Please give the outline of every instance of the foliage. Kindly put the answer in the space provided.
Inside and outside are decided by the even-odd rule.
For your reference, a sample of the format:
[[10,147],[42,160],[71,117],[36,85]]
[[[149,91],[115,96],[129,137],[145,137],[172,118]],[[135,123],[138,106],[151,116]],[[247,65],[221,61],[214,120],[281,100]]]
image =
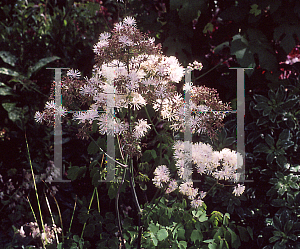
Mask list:
[[[184,204],[184,198],[169,195],[158,199],[152,182],[154,167],[162,164],[169,165],[173,175],[177,169],[172,159],[172,131],[158,122],[157,127],[158,135],[153,130],[145,141],[150,147],[142,147],[143,154],[140,163],[134,165],[134,178],[138,196],[145,211],[142,218],[145,223],[142,240],[149,248],[174,243],[174,247],[186,248],[198,245],[214,248],[232,248],[240,243],[240,248],[299,248],[299,160],[297,156],[299,149],[299,62],[299,2],[295,0],[233,1],[213,1],[209,0],[193,1],[172,0],[88,1],[31,1],[5,0],[0,3],[0,58],[1,75],[0,79],[1,117],[0,125],[1,173],[0,191],[1,205],[1,247],[21,247],[34,248],[36,242],[18,238],[18,230],[23,223],[32,221],[32,213],[25,198],[28,194],[36,213],[37,208],[31,188],[26,187],[32,183],[28,173],[29,166],[25,153],[24,132],[26,128],[35,176],[44,174],[53,150],[51,128],[35,125],[33,118],[35,111],[41,109],[51,86],[53,72],[44,67],[65,67],[79,68],[83,76],[90,75],[93,62],[92,46],[98,39],[98,35],[111,27],[125,15],[134,15],[140,28],[161,42],[165,55],[175,55],[184,66],[195,59],[203,63],[203,70],[195,73],[195,85],[203,85],[217,89],[223,102],[232,102],[233,110],[236,100],[236,72],[227,67],[251,67],[255,70],[245,70],[246,124],[246,178],[255,181],[246,183],[246,193],[239,198],[228,193],[226,183],[213,181],[208,177],[198,177],[198,187],[210,193],[204,198],[207,209],[204,216],[196,214]],[[98,183],[107,173],[103,162],[103,152],[92,142],[78,141],[75,136],[76,129],[64,125],[64,164],[73,183],[61,185],[55,197],[61,206],[64,229],[64,244],[48,245],[49,248],[87,248],[119,248],[118,220],[111,210],[115,209],[114,199],[117,195],[122,177],[114,183]],[[136,248],[140,221],[136,217],[137,211],[130,190],[130,176],[126,172],[119,200],[125,246]],[[236,121],[232,114],[216,141],[202,135],[195,140],[211,144],[216,151],[228,147],[235,150]],[[96,201],[89,207],[95,185],[99,192],[100,214]],[[96,143],[105,150],[105,140],[95,136]],[[37,183],[40,196],[47,190],[43,183]],[[60,225],[58,211],[52,208],[55,223]],[[189,224],[182,223],[177,218],[186,215]],[[48,195],[51,206],[56,204],[53,197]],[[119,167],[115,173],[122,176],[124,172]],[[153,110],[147,107],[150,117],[154,118]],[[86,232],[80,237],[84,223]],[[182,83],[177,85],[178,91],[182,90]],[[49,214],[44,213],[48,220],[51,225]],[[46,211],[45,200],[41,198]],[[167,221],[161,218],[171,216]],[[174,227],[177,233],[170,233]],[[198,240],[201,233],[204,240]],[[199,221],[200,217],[209,220]],[[146,114],[139,118],[148,118]]]

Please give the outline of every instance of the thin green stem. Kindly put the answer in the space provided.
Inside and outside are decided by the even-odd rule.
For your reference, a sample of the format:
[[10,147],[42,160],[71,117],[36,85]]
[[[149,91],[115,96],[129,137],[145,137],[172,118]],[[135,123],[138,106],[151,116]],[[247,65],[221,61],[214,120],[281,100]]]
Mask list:
[[[37,201],[40,217],[41,223],[43,230],[44,234],[45,232],[45,228],[42,215],[41,208],[38,195],[36,183],[34,174],[33,169],[32,163],[30,155],[28,143],[26,133],[25,134],[25,138],[26,142],[27,150],[28,157],[31,169],[31,171],[33,179],[35,191]],[[47,243],[48,243],[47,238],[45,238],[46,242]]]
[[[91,208],[91,207],[94,196],[96,191],[96,187],[95,187],[90,201],[88,210],[87,214],[88,216]],[[81,235],[81,240],[83,237],[84,231],[86,226],[87,220],[84,224],[83,229]]]
[[96,189],[96,195],[97,199],[98,211],[100,214],[100,204],[98,192],[97,187]]
[[116,197],[116,204],[115,202],[116,207],[116,211],[118,223],[118,227],[121,239],[121,243],[123,248],[125,248],[124,237],[123,237],[121,221],[119,209],[119,199],[121,188],[124,182],[126,173],[126,167],[124,170],[122,179],[119,187],[118,190]]
[[146,106],[144,106],[145,111],[147,116],[151,123],[154,130],[157,135],[159,135],[159,134],[156,129],[154,123],[153,125],[153,120],[152,122],[151,118],[149,114]]
[[112,160],[121,166],[126,168],[127,167],[129,166],[124,164],[123,164],[118,161],[117,161],[105,152],[97,143],[90,135],[89,136],[91,139],[99,149],[99,150]]
[[212,71],[216,68],[221,64],[224,62],[222,61],[219,62],[219,63],[209,70],[203,74],[197,77],[195,80],[197,80],[203,77]]
[[62,230],[62,241],[64,244],[64,238],[63,225],[61,213],[58,203],[53,193],[46,183],[42,180],[47,188],[49,189],[50,193],[54,200],[56,204],[60,220],[60,222]]
[[[37,219],[32,206],[30,201],[27,195],[27,199],[30,207],[33,215],[34,217],[34,219],[37,225],[38,225]],[[43,247],[43,248],[47,248],[45,246],[45,243],[42,239]]]
[[[50,213],[51,219],[53,225],[56,225],[54,221],[53,215],[52,212],[47,196],[45,192],[44,193],[44,194],[47,206]],[[56,227],[55,226],[54,231],[57,243],[58,246],[59,242],[59,241]]]
[[71,232],[71,228],[74,216],[76,208],[77,199],[77,195],[76,194],[75,202],[72,215],[69,228],[68,235],[67,239],[69,239],[69,236]]

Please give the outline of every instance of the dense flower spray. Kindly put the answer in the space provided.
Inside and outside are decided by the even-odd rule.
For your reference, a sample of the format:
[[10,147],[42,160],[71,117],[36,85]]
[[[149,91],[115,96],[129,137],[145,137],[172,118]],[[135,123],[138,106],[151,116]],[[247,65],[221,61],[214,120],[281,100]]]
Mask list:
[[[94,45],[95,61],[92,77],[82,79],[79,72],[75,70],[70,70],[62,82],[63,107],[55,111],[59,115],[68,117],[67,110],[77,110],[81,108],[86,110],[73,113],[72,118],[81,126],[79,134],[82,138],[86,138],[93,125],[97,125],[100,133],[120,136],[120,146],[125,154],[131,157],[141,155],[141,140],[154,127],[151,120],[139,117],[139,113],[144,112],[146,105],[151,106],[161,119],[165,120],[175,132],[184,132],[186,127],[185,116],[185,105],[190,105],[191,113],[190,126],[193,133],[206,133],[213,138],[220,127],[225,114],[214,112],[218,110],[230,110],[230,105],[222,103],[215,90],[203,86],[199,87],[186,84],[184,89],[190,91],[192,96],[190,102],[186,104],[183,95],[177,92],[176,85],[182,80],[185,70],[174,56],[163,56],[160,44],[155,45],[155,40],[142,33],[137,29],[135,19],[127,16],[123,21],[116,24],[110,33],[104,32],[99,37],[99,41]],[[216,166],[222,159],[204,144],[193,144],[193,161],[197,166],[198,173],[209,173],[220,179],[232,179],[232,165],[225,160],[223,174],[217,171]],[[155,169],[153,182],[158,188],[168,183],[167,193],[174,191],[178,186],[175,180],[170,180],[170,173],[167,166],[163,165]],[[36,112],[35,118],[37,122],[53,124],[54,120],[55,105],[54,100],[54,87],[43,112]],[[179,186],[180,192],[188,196],[193,202],[195,207],[201,204],[201,199],[195,199],[198,194],[198,190],[192,188],[192,183],[187,182]],[[174,150],[179,176],[182,177],[183,163],[181,156],[181,144],[177,143],[178,150]],[[202,64],[196,61],[188,66],[191,69],[201,70]],[[234,152],[226,152],[224,156],[229,155]],[[210,153],[201,153],[208,150]]]

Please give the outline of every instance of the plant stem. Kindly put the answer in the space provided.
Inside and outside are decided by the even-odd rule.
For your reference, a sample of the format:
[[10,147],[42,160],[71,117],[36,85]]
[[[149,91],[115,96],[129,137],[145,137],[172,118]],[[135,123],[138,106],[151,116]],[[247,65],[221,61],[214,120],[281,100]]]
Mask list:
[[[88,216],[91,208],[91,206],[96,190],[96,187],[95,187],[90,201],[88,210],[87,214]],[[83,229],[81,235],[81,240],[83,237],[84,231],[86,226],[87,220],[84,224]]]
[[59,206],[57,201],[54,195],[51,190],[46,183],[42,180],[46,186],[49,190],[56,204],[60,220],[62,231],[62,241],[64,244],[64,236],[63,229],[64,231],[63,226],[62,218]]
[[[38,195],[37,190],[37,188],[34,174],[33,169],[31,158],[30,156],[28,143],[26,133],[25,134],[25,138],[26,142],[27,150],[28,157],[31,169],[31,171],[33,179],[35,191],[38,207],[40,216],[41,223],[42,229],[43,227],[43,231],[46,235],[45,231],[45,228],[42,215],[41,208]],[[46,236],[45,239],[46,243],[48,243]]]
[[156,129],[154,124],[153,123],[149,114],[146,106],[144,106],[144,108],[148,118],[149,119],[156,134],[159,135],[159,134]]
[[76,208],[77,199],[77,195],[76,194],[75,202],[72,215],[69,228],[68,235],[67,239],[69,239],[70,231],[71,233],[71,228],[74,216]]
[[133,172],[133,160],[131,159],[129,174],[129,179],[134,202],[136,207],[138,211],[138,226],[139,228],[138,237],[137,241],[138,239],[137,249],[140,249],[141,247],[141,235],[142,231],[141,220],[141,216],[142,210],[141,210],[137,196],[134,185]]
[[203,77],[212,71],[216,68],[221,64],[224,62],[222,61],[219,62],[219,63],[209,70],[195,79],[196,80],[197,80]]
[[116,207],[116,211],[118,223],[118,227],[121,239],[122,247],[125,248],[124,237],[123,237],[121,221],[119,209],[119,198],[122,185],[123,185],[126,173],[126,169],[125,167],[123,174],[121,182],[116,196],[116,204],[115,202]]
[[[45,192],[44,193],[44,194],[47,206],[50,213],[51,218],[53,226],[54,225],[56,225],[54,221],[53,215],[52,212],[47,196]],[[59,242],[56,226],[53,230],[54,230],[55,235],[57,243],[58,246]]]

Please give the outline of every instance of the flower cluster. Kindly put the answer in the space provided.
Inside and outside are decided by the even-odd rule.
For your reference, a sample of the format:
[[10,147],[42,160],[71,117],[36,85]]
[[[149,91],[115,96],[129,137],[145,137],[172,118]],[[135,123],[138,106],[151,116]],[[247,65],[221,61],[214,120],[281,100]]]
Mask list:
[[202,70],[203,66],[201,62],[195,61],[193,63],[189,63],[187,67],[188,68],[192,70],[200,70],[198,71]]
[[[205,174],[213,176],[216,179],[237,182],[238,178],[237,168],[241,167],[243,162],[240,160],[241,158],[236,151],[233,151],[227,148],[220,151],[214,151],[212,147],[208,144],[202,143],[203,142],[193,143],[180,141],[176,141],[174,145],[174,156],[176,163],[177,171],[179,178],[183,180],[183,183],[179,185],[179,192],[187,196],[191,200],[191,205],[194,207],[198,207],[202,205],[202,200],[205,196],[205,192],[198,193],[198,189],[193,188],[193,182],[190,180],[193,172],[193,168],[188,166],[189,164],[194,166],[199,174]],[[162,182],[175,182],[171,178],[168,168],[164,165],[162,166],[158,166],[155,171],[155,176],[153,180],[154,184],[158,187],[162,187]],[[239,184],[234,187],[233,194],[239,196],[245,191],[245,186]],[[173,184],[174,190],[177,188]]]
[[37,223],[35,222],[30,222],[20,227],[20,228],[18,231],[19,235],[24,238],[28,236],[32,237],[32,239],[36,239],[40,238],[44,243],[46,242],[50,244],[54,242],[55,238],[55,232],[57,233],[61,233],[62,231],[62,229],[58,227],[54,224],[51,226],[45,224],[45,232],[41,232]]

